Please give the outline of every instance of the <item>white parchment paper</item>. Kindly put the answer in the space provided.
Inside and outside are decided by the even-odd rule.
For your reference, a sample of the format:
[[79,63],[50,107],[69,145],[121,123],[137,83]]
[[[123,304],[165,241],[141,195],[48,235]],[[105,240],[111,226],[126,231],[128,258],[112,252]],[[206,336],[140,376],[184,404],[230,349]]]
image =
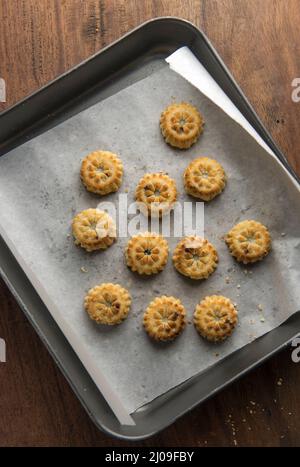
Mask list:
[[[188,82],[167,67],[84,111],[0,158],[0,231],[8,242],[53,315],[122,423],[131,423],[128,414],[213,364],[220,359],[275,327],[299,309],[299,271],[300,249],[299,190],[279,163],[243,128]],[[180,201],[191,200],[183,191],[182,172],[192,159],[201,155],[212,156],[222,164],[228,176],[228,183],[222,195],[205,206],[205,236],[215,244],[221,260],[217,270],[207,281],[192,281],[178,274],[173,268],[171,258],[163,272],[153,277],[141,278],[126,268],[123,253],[127,238],[120,238],[116,244],[104,252],[89,254],[77,247],[68,236],[73,215],[80,210],[97,206],[100,198],[85,191],[79,179],[80,162],[86,154],[98,148],[114,151],[123,159],[125,173],[121,193],[128,189],[129,201],[133,201],[135,186],[145,172],[166,171],[177,181]],[[195,304],[208,294],[224,294],[238,304],[240,323],[233,336],[221,345],[212,345],[200,338],[191,324],[174,343],[156,344],[147,337],[141,326],[143,312],[150,301],[159,294],[173,295],[181,299],[191,320]],[[89,288],[104,281],[120,283],[130,290],[133,300],[131,315],[122,325],[108,329],[93,325],[83,310],[83,297]],[[187,151],[175,150],[165,144],[161,136],[158,123],[161,110],[175,99],[190,101],[200,109],[206,120],[205,131],[197,143]],[[247,267],[238,265],[230,255],[221,237],[237,222],[251,217],[268,225],[273,241],[273,250],[261,263]],[[104,198],[117,204],[118,193]],[[170,238],[169,242],[172,253],[178,239]],[[87,273],[80,271],[83,266]]]

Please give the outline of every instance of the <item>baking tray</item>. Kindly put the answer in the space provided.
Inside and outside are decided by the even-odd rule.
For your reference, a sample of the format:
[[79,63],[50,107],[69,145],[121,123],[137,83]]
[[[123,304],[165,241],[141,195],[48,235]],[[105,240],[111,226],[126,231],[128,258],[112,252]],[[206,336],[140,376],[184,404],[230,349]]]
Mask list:
[[[100,101],[133,83],[145,77],[162,66],[165,58],[181,46],[188,46],[212,76],[298,182],[298,178],[262,124],[216,52],[202,32],[189,22],[176,18],[164,17],[148,21],[89,59],[0,115],[0,156],[19,145],[93,104]],[[300,331],[300,312],[296,313],[279,327],[232,354],[199,375],[194,377],[148,404],[134,414],[135,426],[121,426],[92,380],[34,289],[3,239],[0,236],[0,273],[20,305],[70,384],[91,418],[100,429],[114,436],[129,440],[139,440],[153,435],[173,422],[179,417],[223,388],[289,344]]]

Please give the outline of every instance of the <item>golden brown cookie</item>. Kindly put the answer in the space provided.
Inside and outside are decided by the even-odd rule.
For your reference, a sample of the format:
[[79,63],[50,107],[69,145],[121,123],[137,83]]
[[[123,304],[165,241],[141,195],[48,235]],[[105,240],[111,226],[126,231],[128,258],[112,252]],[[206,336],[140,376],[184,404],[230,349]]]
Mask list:
[[91,288],[85,298],[84,303],[85,308],[90,318],[100,324],[113,325],[118,324],[126,318],[130,309],[131,303],[131,298],[129,292],[124,288],[117,284],[108,283],[104,283]]
[[271,238],[268,230],[262,223],[252,220],[245,220],[235,225],[228,233],[225,239],[226,242],[231,254],[240,262],[245,263],[243,264],[252,263],[261,260],[269,253],[271,246]]
[[214,295],[205,297],[196,307],[194,314],[194,324],[200,335],[211,341],[215,342],[222,341],[232,334],[238,320],[238,313],[231,301],[227,298],[223,296]]
[[180,334],[186,325],[186,313],[185,309],[179,300],[171,296],[161,296],[154,299],[149,305],[144,314],[143,323],[145,329],[149,336],[158,341],[168,341],[172,340]]
[[104,195],[118,190],[122,182],[123,170],[123,166],[121,160],[114,154],[108,151],[94,151],[88,155],[83,159],[80,172],[82,181],[88,191],[101,195]]
[[208,240],[195,236],[190,236],[182,239],[177,245],[173,254],[173,263],[178,272],[193,279],[206,279],[214,272],[217,267],[218,259],[218,255],[216,250],[212,244]]
[[133,271],[143,274],[149,275],[158,273],[165,267],[168,257],[168,244],[164,237],[155,233],[146,232],[133,236],[128,242],[125,253],[127,264],[131,269]]
[[162,113],[160,119],[160,126],[162,134],[168,144],[177,148],[186,149],[192,146],[197,140],[203,131],[204,121],[202,116],[194,106],[185,102],[180,103],[175,103],[167,107]]
[[96,209],[91,208],[78,213],[73,219],[72,224],[72,228],[75,244],[80,246],[90,252],[91,251],[105,249],[112,245],[116,238],[116,227],[114,222],[110,216],[106,212]]
[[184,173],[184,185],[186,192],[190,195],[205,201],[211,200],[223,191],[226,181],[226,176],[223,168],[216,160],[206,157],[200,157],[195,159],[189,164]]
[[142,209],[142,212],[148,212],[148,216],[160,217],[165,213],[170,211],[177,198],[177,190],[175,181],[167,175],[163,173],[155,173],[149,174],[150,173],[144,175],[142,179],[138,183],[135,194],[136,200],[146,209]]

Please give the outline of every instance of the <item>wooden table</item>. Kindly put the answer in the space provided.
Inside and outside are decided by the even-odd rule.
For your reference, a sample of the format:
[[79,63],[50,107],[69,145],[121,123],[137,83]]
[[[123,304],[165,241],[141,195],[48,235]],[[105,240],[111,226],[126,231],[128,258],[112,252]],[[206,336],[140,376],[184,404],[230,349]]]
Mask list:
[[[202,28],[214,45],[294,168],[300,173],[300,149],[299,128],[300,105],[291,100],[291,81],[300,75],[300,43],[299,38],[300,0],[177,0],[0,0],[0,76],[7,81],[7,103],[0,106],[3,110],[86,58],[147,19],[163,15],[170,15],[186,18]],[[0,446],[106,446],[133,445],[114,440],[98,431],[91,422],[61,374],[4,284],[0,281],[0,334],[7,342],[7,364],[0,364]],[[186,416],[157,436],[137,445],[152,446],[300,446],[300,366],[290,360],[291,349],[287,349],[267,363]]]

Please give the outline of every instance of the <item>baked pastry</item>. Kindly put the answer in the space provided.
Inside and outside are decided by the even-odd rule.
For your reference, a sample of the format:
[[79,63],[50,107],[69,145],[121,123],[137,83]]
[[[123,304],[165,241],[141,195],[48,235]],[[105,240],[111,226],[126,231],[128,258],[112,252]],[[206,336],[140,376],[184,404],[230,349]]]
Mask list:
[[103,283],[90,289],[85,298],[84,305],[86,311],[91,319],[100,324],[113,325],[118,324],[126,318],[130,309],[131,303],[131,298],[129,292],[124,288],[117,284],[107,283]]
[[143,274],[149,275],[158,273],[165,267],[168,257],[168,244],[164,237],[155,233],[146,232],[133,236],[129,241],[125,251],[126,261],[131,270]]
[[216,160],[206,157],[200,157],[190,162],[184,173],[184,185],[186,192],[190,195],[205,201],[211,200],[223,191],[226,181],[226,175],[223,168]]
[[160,126],[162,134],[168,144],[174,147],[182,149],[186,149],[192,146],[197,140],[203,131],[204,121],[202,116],[194,106],[185,102],[180,103],[174,103],[167,107],[162,113],[160,119]]
[[167,175],[163,173],[147,173],[142,177],[137,186],[135,194],[136,201],[142,204],[141,208],[142,212],[148,213],[149,216],[160,217],[165,213],[170,211],[177,198],[177,190],[175,181]]
[[231,254],[240,262],[245,263],[243,264],[252,263],[261,260],[269,253],[271,246],[271,238],[268,230],[262,223],[252,220],[245,220],[235,225],[228,233],[225,238],[226,242]]
[[161,296],[155,298],[149,305],[144,314],[143,323],[145,329],[149,336],[158,341],[168,341],[172,340],[180,334],[186,325],[186,312],[180,301],[174,297],[170,296]]
[[217,267],[218,259],[218,255],[216,250],[212,244],[208,240],[195,236],[189,236],[180,240],[175,249],[173,255],[173,263],[178,272],[193,279],[206,279],[214,272]]
[[78,213],[73,219],[72,224],[72,228],[75,244],[80,246],[90,252],[96,250],[103,250],[112,245],[116,238],[116,227],[113,220],[106,212],[96,209],[91,208]]
[[209,340],[215,342],[222,341],[232,334],[238,320],[238,314],[232,302],[227,298],[223,296],[214,295],[212,296],[207,296],[196,306],[194,314],[194,324],[200,335]]
[[123,170],[123,166],[121,160],[114,154],[108,151],[102,151],[98,150],[91,153],[84,158],[82,162],[80,175],[83,183],[88,191],[101,195],[104,195],[118,190],[122,182]]

